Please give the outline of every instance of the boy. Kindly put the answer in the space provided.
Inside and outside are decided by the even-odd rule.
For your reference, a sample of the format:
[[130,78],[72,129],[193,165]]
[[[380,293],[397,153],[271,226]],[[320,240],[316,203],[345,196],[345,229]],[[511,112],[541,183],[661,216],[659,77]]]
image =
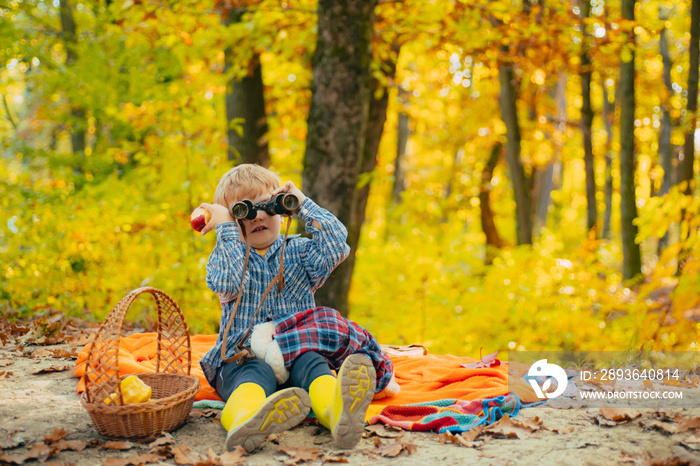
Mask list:
[[[342,448],[352,448],[360,441],[364,426],[364,416],[376,389],[387,387],[383,373],[381,386],[377,387],[374,360],[391,373],[391,364],[371,335],[355,324],[351,330],[364,339],[362,346],[374,349],[332,360],[317,348],[325,348],[326,341],[304,342],[299,352],[298,335],[290,332],[297,346],[284,346],[285,363],[288,367],[288,379],[285,383],[268,363],[270,355],[256,354],[258,359],[231,360],[237,346],[250,346],[249,330],[253,324],[268,323],[272,328],[287,317],[303,311],[312,322],[306,328],[312,328],[316,307],[313,294],[325,281],[335,267],[347,257],[350,247],[346,244],[347,230],[337,218],[305,196],[291,181],[282,186],[277,175],[257,165],[243,164],[235,167],[223,176],[215,192],[213,204],[201,204],[213,216],[201,231],[203,235],[215,229],[218,242],[207,263],[207,286],[219,295],[222,308],[220,331],[215,347],[202,358],[201,365],[208,381],[226,402],[220,421],[228,433],[226,443],[227,451],[240,444],[250,453],[270,434],[286,430],[300,423],[312,408],[320,424],[331,430],[335,443]],[[280,230],[284,217],[258,209],[254,218],[235,221],[228,209],[235,201],[250,200],[253,205],[267,201],[280,193],[294,194],[300,202],[297,213],[313,236],[311,240],[293,234],[285,245]],[[254,316],[265,290],[278,274],[283,269],[283,288],[271,287],[258,314]],[[329,326],[325,324],[323,337],[334,336]],[[231,318],[242,285],[242,292],[235,316]],[[251,249],[244,275],[247,244]],[[273,336],[271,332],[262,346],[266,348]],[[336,378],[331,371],[329,362],[338,370]],[[278,359],[282,358],[275,342]],[[348,322],[338,315],[338,321]]]

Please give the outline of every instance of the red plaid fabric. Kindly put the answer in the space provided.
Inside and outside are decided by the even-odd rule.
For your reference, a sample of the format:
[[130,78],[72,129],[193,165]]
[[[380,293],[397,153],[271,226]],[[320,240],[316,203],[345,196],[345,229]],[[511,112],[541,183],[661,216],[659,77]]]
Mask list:
[[365,354],[371,359],[376,372],[376,393],[380,392],[389,384],[393,371],[393,365],[376,340],[370,333],[357,324],[345,318],[334,309],[323,307],[319,307],[272,319],[276,329],[275,339],[279,344],[285,363],[286,368],[290,370],[295,358],[308,351],[315,351],[322,355],[326,358],[333,369],[338,370],[346,358],[355,353]]

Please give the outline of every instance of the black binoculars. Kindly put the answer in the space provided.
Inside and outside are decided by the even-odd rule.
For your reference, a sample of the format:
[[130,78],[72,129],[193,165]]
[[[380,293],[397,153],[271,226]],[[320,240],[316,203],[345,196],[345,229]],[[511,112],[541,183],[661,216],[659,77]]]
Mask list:
[[238,220],[246,219],[251,220],[257,217],[257,210],[263,210],[270,215],[277,215],[292,214],[299,206],[299,201],[296,195],[284,193],[280,193],[269,200],[254,205],[251,201],[245,200],[236,202],[230,206],[229,211],[232,217]]

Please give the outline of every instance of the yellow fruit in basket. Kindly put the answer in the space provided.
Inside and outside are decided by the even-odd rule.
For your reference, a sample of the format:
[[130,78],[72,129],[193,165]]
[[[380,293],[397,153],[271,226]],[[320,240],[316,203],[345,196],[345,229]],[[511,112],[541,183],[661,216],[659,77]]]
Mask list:
[[[152,388],[146,384],[136,375],[131,375],[122,380],[120,385],[124,403],[142,403],[150,400],[152,393]],[[114,402],[117,403],[119,400],[119,393],[113,393],[103,401],[107,404]]]

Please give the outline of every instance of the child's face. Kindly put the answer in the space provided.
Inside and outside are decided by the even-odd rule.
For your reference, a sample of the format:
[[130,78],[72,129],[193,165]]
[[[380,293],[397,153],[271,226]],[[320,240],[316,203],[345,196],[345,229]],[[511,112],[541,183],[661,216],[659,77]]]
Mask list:
[[[250,220],[244,219],[243,223],[245,227],[249,244],[256,249],[265,249],[273,244],[280,234],[281,224],[281,215],[275,215],[272,216],[263,210],[257,210],[257,215],[255,219]],[[254,205],[263,202],[267,201],[272,197],[270,193],[263,193],[254,198],[247,197]]]

